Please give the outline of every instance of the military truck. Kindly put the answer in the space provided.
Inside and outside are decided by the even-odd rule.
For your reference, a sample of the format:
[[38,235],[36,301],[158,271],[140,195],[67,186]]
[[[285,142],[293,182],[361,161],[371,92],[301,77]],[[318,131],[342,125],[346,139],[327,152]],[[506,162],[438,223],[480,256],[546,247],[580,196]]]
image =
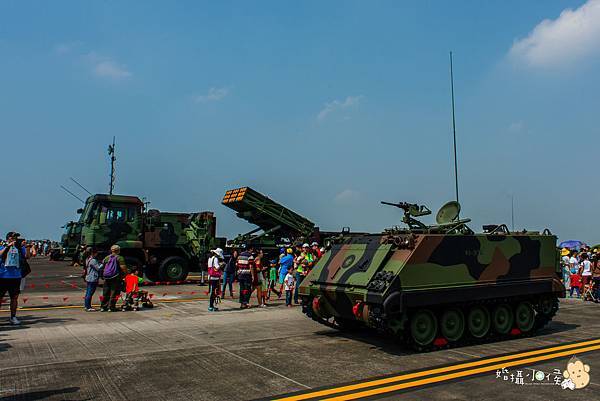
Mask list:
[[96,194],[87,198],[84,208],[80,210],[82,216],[81,245],[87,247],[96,247],[102,255],[108,254],[113,244],[119,245],[128,265],[142,267],[147,278],[154,281],[168,281],[173,282],[185,280],[190,271],[204,271],[209,250],[218,246],[224,246],[225,239],[216,237],[216,218],[212,212],[186,213],[161,212],[153,209],[147,211],[141,199],[135,196]]
[[358,235],[355,233],[351,234],[349,228],[345,227],[341,232],[332,232],[322,231],[311,221],[268,197],[249,187],[242,187],[226,191],[222,201],[223,205],[235,211],[237,216],[258,227],[227,242],[229,247],[238,248],[252,247],[268,252],[275,252],[281,245],[316,241],[321,245],[340,236]]
[[51,249],[49,256],[51,260],[63,260],[66,258],[70,258],[74,261],[76,261],[78,257],[81,234],[82,224],[81,222],[70,221],[62,227],[66,231],[62,234],[59,246]]
[[408,227],[393,227],[381,233],[346,238],[326,252],[299,287],[303,312],[318,322],[341,329],[367,327],[391,334],[419,351],[532,334],[549,322],[558,310],[558,298],[566,295],[561,280],[556,248],[556,237],[546,229],[542,233],[534,231],[511,232],[505,225],[486,225],[483,233],[474,233],[467,225],[470,219],[459,219],[460,204],[450,201],[439,210],[435,225],[426,225],[416,218],[432,213],[426,206],[406,203],[385,203],[404,209],[403,221]]

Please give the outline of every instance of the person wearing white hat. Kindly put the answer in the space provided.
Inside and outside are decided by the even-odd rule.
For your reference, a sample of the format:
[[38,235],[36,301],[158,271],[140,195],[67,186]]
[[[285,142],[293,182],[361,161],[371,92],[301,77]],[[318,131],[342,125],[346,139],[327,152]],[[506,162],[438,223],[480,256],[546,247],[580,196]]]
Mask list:
[[209,293],[210,293],[209,306],[208,310],[212,312],[219,310],[214,305],[215,300],[217,295],[217,291],[219,291],[221,275],[222,275],[221,262],[224,258],[223,254],[223,250],[221,248],[217,248],[211,251],[212,256],[208,259]]

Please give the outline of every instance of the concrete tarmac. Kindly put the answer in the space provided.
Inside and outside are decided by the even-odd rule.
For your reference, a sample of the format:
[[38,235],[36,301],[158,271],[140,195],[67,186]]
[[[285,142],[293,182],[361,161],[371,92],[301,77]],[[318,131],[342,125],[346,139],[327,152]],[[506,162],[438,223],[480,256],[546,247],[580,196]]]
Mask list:
[[[208,301],[157,303],[156,308],[137,312],[89,313],[79,309],[20,310],[21,328],[8,325],[6,312],[0,312],[0,400],[223,400],[274,399],[300,391],[334,387],[405,372],[426,370],[439,366],[449,366],[482,358],[600,337],[600,305],[569,299],[562,301],[560,310],[553,322],[534,337],[419,354],[403,348],[389,338],[377,336],[367,331],[348,334],[320,325],[302,315],[298,307],[286,308],[279,300],[269,307],[239,310],[237,302],[227,299],[221,303],[219,312],[207,312]],[[417,400],[425,399],[442,400],[595,400],[600,389],[600,351],[594,350],[576,355],[590,367],[591,384],[580,390],[565,390],[549,382],[518,385],[492,371],[434,385],[416,386],[406,390],[379,394],[374,398]],[[563,371],[571,354],[553,360],[509,369],[514,374],[518,368],[526,374],[535,369],[549,374]]]

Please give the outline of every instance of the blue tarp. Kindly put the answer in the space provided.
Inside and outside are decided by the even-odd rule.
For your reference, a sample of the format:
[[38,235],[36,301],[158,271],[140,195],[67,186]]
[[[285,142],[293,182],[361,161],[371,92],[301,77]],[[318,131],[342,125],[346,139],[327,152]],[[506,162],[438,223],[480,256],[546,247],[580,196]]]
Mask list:
[[583,242],[578,240],[566,240],[568,241],[564,241],[559,244],[559,248],[563,248],[579,250],[582,246],[586,246],[588,245]]

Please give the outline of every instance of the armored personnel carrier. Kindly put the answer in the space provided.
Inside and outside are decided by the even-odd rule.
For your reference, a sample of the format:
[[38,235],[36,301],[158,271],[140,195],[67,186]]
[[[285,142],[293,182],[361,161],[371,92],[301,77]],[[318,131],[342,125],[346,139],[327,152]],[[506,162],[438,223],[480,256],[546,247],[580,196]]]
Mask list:
[[394,227],[377,234],[349,237],[332,245],[299,287],[304,313],[318,322],[342,329],[364,326],[392,334],[419,351],[423,351],[475,342],[493,341],[532,334],[550,321],[558,310],[558,297],[565,297],[565,289],[559,278],[560,271],[556,250],[556,237],[549,232],[510,232],[505,225],[484,226],[484,233],[474,233],[467,225],[470,219],[459,219],[460,205],[456,202],[449,202],[437,213],[435,225],[426,225],[416,218],[432,213],[426,206],[414,204],[381,202],[404,210],[403,221],[407,227]]

